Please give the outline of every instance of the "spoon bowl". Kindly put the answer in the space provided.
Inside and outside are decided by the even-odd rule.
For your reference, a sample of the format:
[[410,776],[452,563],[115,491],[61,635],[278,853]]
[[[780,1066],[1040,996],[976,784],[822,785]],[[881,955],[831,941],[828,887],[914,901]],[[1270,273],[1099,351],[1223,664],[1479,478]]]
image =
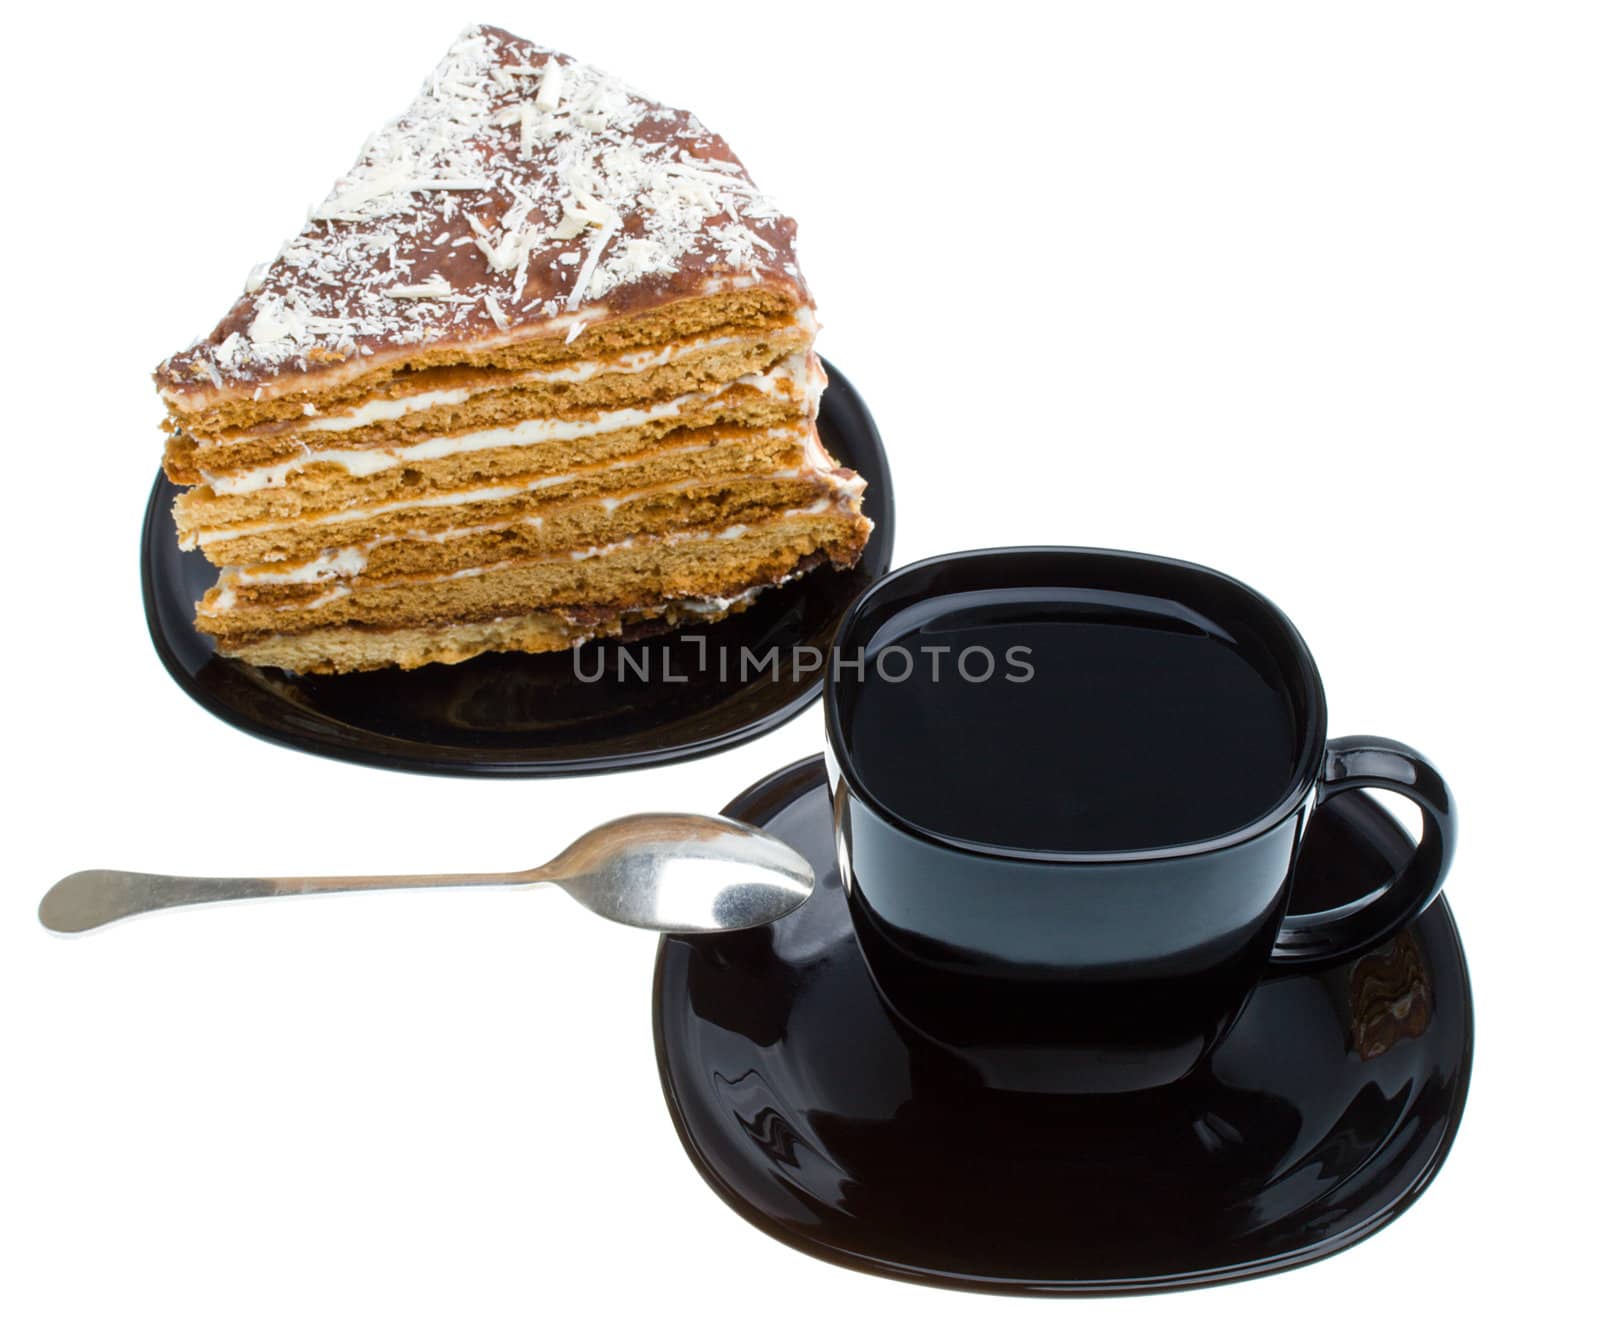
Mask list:
[[809,896],[815,880],[810,865],[800,854],[774,836],[734,821],[689,815],[643,814],[622,818],[583,835],[540,872],[544,881],[557,881],[568,894],[591,911],[616,922],[663,932],[703,933],[739,930],[770,923],[793,911]]

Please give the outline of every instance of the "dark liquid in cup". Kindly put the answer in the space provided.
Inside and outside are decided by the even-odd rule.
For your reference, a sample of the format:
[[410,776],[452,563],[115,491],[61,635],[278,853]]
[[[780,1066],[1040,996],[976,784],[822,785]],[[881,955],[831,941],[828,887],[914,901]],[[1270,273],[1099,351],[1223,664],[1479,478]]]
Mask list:
[[1284,798],[1295,776],[1300,737],[1294,710],[1267,657],[1243,639],[1176,605],[1106,592],[1031,588],[972,592],[911,606],[888,622],[864,651],[865,671],[840,670],[845,747],[865,785],[883,805],[916,824],[947,837],[1023,849],[1078,852],[1138,850],[1216,838],[1262,817]]

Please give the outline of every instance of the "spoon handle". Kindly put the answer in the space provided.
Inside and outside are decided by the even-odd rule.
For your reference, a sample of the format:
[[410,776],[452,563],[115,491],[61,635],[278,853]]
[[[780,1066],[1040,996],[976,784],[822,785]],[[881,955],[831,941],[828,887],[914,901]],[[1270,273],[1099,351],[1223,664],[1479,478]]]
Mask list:
[[306,894],[423,887],[526,884],[538,881],[535,872],[511,873],[259,878],[188,877],[104,869],[80,871],[58,881],[43,897],[37,914],[44,927],[60,933],[79,933],[125,917],[172,907],[240,899]]

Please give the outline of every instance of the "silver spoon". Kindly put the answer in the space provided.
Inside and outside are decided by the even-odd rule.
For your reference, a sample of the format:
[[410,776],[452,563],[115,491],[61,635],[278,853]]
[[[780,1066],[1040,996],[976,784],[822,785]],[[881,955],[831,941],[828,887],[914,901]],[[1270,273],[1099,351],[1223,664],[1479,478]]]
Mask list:
[[57,882],[40,901],[39,918],[49,930],[76,934],[132,915],[178,906],[246,898],[398,888],[555,883],[594,913],[623,924],[665,932],[696,933],[729,931],[767,924],[797,908],[811,892],[815,879],[809,863],[788,845],[760,830],[724,818],[677,814],[641,814],[622,818],[587,832],[547,865],[522,872],[452,875],[261,878],[184,877],[101,869],[77,872]]

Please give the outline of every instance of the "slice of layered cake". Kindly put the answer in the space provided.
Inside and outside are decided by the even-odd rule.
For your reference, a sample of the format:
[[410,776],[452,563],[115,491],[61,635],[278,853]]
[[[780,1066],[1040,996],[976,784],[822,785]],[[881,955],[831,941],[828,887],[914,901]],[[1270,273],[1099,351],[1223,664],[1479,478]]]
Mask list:
[[222,573],[198,607],[197,624],[228,656],[308,673],[459,661],[488,650],[552,651],[592,638],[718,619],[819,564],[853,565],[872,527],[860,512],[862,482],[825,452],[814,424],[825,377],[813,352],[814,308],[794,258],[795,225],[758,192],[730,148],[692,115],[648,101],[605,74],[491,27],[464,32],[406,113],[371,137],[359,160],[206,339],[162,363],[155,376],[168,410],[165,472],[188,489],[174,506],[181,544],[202,550]]

